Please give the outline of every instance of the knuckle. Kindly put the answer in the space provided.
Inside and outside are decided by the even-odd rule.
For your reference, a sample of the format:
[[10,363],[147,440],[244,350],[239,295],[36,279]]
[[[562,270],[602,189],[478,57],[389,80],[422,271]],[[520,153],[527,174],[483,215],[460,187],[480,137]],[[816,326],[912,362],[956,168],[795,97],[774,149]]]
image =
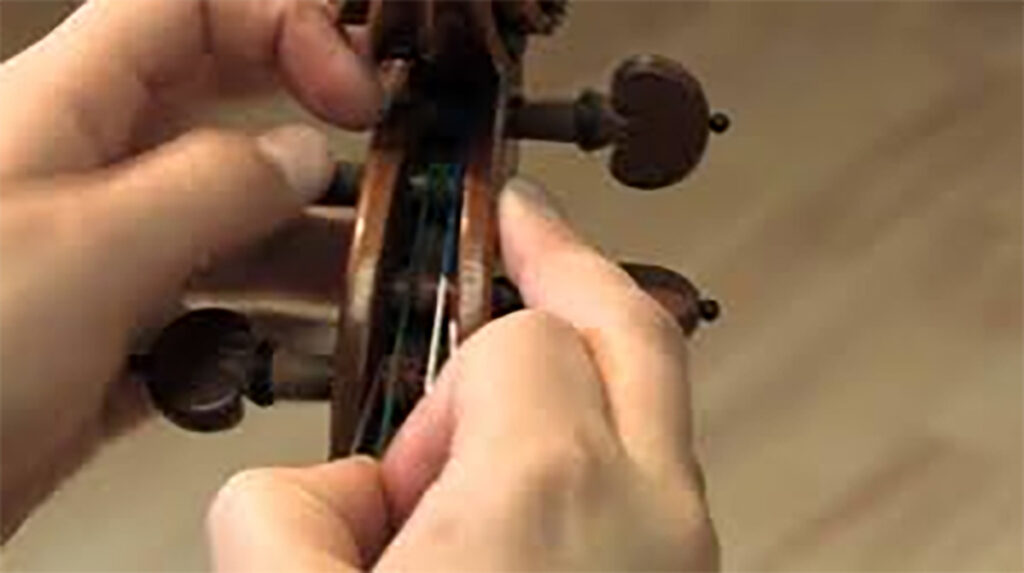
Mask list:
[[633,460],[639,468],[661,484],[666,490],[688,495],[693,494],[703,497],[705,490],[705,481],[703,471],[700,464],[691,453],[661,457],[656,461],[648,459],[642,460]]
[[281,483],[283,470],[274,468],[258,468],[243,470],[234,474],[221,486],[210,505],[207,515],[208,523],[215,523],[221,520],[225,516],[233,514],[235,509],[243,505],[247,505],[265,496]]
[[186,144],[205,149],[227,148],[238,142],[240,136],[219,129],[207,127],[200,127],[182,136],[181,141]]
[[654,335],[669,340],[684,340],[684,334],[681,327],[675,317],[652,297],[644,293],[637,303],[637,307],[633,315],[641,318],[644,325]]
[[685,359],[686,351],[686,337],[682,328],[673,316],[654,300],[645,295],[624,304],[614,311],[617,316],[608,322],[608,329],[619,334],[619,340],[629,340],[641,347],[662,357],[677,360]]
[[548,437],[530,447],[530,451],[518,457],[518,471],[513,472],[514,479],[523,483],[528,483],[547,491],[584,491],[592,489],[592,485],[603,480],[616,463],[619,457],[612,438],[595,431],[578,430],[569,433]]
[[702,500],[697,500],[689,507],[690,511],[684,516],[685,522],[678,530],[680,546],[685,549],[684,553],[692,562],[689,570],[719,570],[720,560],[720,543],[707,506]]
[[548,312],[542,310],[532,309],[524,309],[511,314],[506,317],[506,327],[527,333],[542,331],[556,333],[564,333],[568,334],[572,332],[571,326],[563,320]]
[[190,155],[197,161],[206,161],[212,164],[219,163],[243,156],[257,154],[255,144],[251,138],[229,131],[213,128],[199,128],[182,136],[180,143],[184,148],[191,149],[194,153]]
[[548,312],[535,309],[524,309],[510,314],[485,326],[490,342],[504,344],[511,339],[552,347],[563,347],[567,345],[582,345],[582,339],[577,331],[566,321]]
[[684,566],[680,570],[693,571],[718,571],[720,567],[720,544],[713,524],[706,510],[702,507],[691,513],[685,515],[670,529],[677,552],[674,560]]
[[680,570],[717,570],[719,558],[719,544],[699,473],[699,467],[694,463],[674,464],[675,470],[653,475],[646,469],[635,466],[631,474],[635,490],[645,499],[645,506],[665,525],[661,528],[667,535],[666,540],[682,552],[676,557],[684,559],[679,562],[687,564]]
[[657,474],[654,481],[656,488],[669,498],[677,501],[671,505],[682,509],[689,520],[702,522],[706,520],[708,513],[705,480],[700,464],[694,458],[685,461],[670,464]]
[[291,198],[291,194],[279,194],[277,182],[283,182],[277,169],[260,149],[256,139],[247,135],[217,128],[199,128],[182,136],[174,144],[176,153],[172,154],[177,165],[171,167],[182,186],[188,186],[194,192],[205,192],[211,188],[227,186],[244,187],[247,191],[260,194],[260,201],[281,197]]

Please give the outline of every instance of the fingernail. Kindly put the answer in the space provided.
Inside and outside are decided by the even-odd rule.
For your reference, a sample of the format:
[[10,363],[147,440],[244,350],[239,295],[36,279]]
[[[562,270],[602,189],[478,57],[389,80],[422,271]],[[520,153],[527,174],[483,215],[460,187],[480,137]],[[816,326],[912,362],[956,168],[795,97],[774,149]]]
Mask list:
[[269,131],[258,138],[257,143],[262,154],[279,169],[291,189],[306,203],[312,202],[325,192],[330,183],[334,168],[334,163],[331,159],[327,137],[319,131],[306,125],[289,125]]
[[515,177],[507,182],[504,189],[503,195],[524,200],[537,212],[549,218],[560,221],[566,220],[565,212],[557,198],[555,197],[541,185],[522,177]]

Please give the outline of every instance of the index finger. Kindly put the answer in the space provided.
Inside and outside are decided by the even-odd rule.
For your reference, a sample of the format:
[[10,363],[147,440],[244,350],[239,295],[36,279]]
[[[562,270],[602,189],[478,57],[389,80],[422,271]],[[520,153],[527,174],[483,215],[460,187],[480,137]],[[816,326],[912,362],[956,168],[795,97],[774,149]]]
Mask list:
[[500,214],[501,245],[506,269],[518,287],[527,306],[548,312],[568,322],[581,334],[600,372],[620,439],[628,452],[641,464],[654,470],[691,461],[691,417],[685,339],[675,320],[635,283],[626,272],[580,240],[546,200],[542,189],[517,179],[501,197]]
[[378,112],[379,89],[371,72],[333,24],[334,10],[323,0],[93,0],[85,4],[41,42],[0,67],[0,122],[6,126],[0,137],[0,174],[28,176],[52,171],[89,168],[115,161],[130,151],[131,142],[171,92],[218,68],[231,70],[232,75],[246,76],[261,72],[280,76],[299,101],[322,119],[348,127],[369,126]]

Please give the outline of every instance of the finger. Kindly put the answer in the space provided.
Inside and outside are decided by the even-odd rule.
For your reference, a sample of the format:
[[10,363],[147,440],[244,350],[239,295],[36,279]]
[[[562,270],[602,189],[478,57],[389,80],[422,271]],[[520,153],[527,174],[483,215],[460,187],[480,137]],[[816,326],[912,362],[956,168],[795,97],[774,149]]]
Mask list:
[[[423,496],[449,467],[464,468],[475,465],[488,468],[499,455],[504,462],[504,475],[515,475],[517,469],[591,456],[600,460],[613,455],[617,447],[599,378],[585,346],[573,328],[556,317],[538,311],[521,311],[488,324],[461,346],[445,367],[435,393],[425,399],[403,426],[384,459],[383,470],[393,517],[399,523],[408,518]],[[482,475],[491,475],[489,468]]]
[[689,396],[684,338],[677,324],[658,304],[641,290],[619,266],[609,261],[581,241],[544,198],[543,190],[521,180],[512,182],[500,200],[501,244],[506,268],[518,286],[527,306],[548,312],[568,322],[581,334],[600,371],[621,440],[634,457],[650,466],[660,466],[689,460],[690,429]]
[[333,169],[324,136],[305,126],[287,126],[256,137],[213,131],[195,132],[123,165],[95,174],[86,189],[75,190],[83,239],[81,259],[96,281],[114,289],[125,306],[142,312],[180,286],[194,268],[223,257],[243,245],[269,234],[274,228],[299,214],[303,205],[326,189]]
[[455,425],[455,418],[452,408],[452,391],[455,380],[454,373],[459,369],[453,365],[443,370],[433,392],[423,397],[405,421],[389,446],[382,461],[382,473],[390,515],[394,528],[399,529],[410,516],[425,491],[436,481],[449,457]]
[[343,269],[347,255],[348,244],[354,223],[354,211],[335,208],[313,207],[259,242],[218,263],[193,278],[189,284],[189,291],[201,298],[238,296],[295,299],[308,303],[336,305],[340,295],[339,289],[342,283],[338,278],[338,269]]
[[569,446],[579,440],[581,446],[605,447],[603,440],[611,437],[607,407],[594,364],[583,341],[569,324],[551,314],[528,310],[518,312],[489,324],[462,345],[447,367],[453,370],[455,429],[452,439],[452,453],[469,458],[477,454],[486,459],[492,459],[494,450],[512,452],[522,447],[527,449]]
[[308,468],[283,468],[248,470],[235,475],[218,493],[208,512],[207,526],[212,548],[214,569],[218,571],[358,571],[370,566],[383,549],[389,535],[387,515],[377,463],[367,458],[350,458]]
[[284,26],[279,48],[280,67],[293,93],[314,113],[326,121],[349,128],[364,128],[369,126],[379,117],[381,93],[372,68],[353,45],[339,40],[340,34],[322,9],[307,4],[294,9],[290,25]]
[[0,175],[36,175],[57,169],[74,170],[110,163],[130,152],[131,141],[174,89],[214,67],[241,76],[263,73],[269,76],[278,75],[305,106],[328,121],[347,127],[364,127],[376,119],[379,91],[374,75],[332,25],[332,11],[319,0],[95,0],[85,4],[44,41],[4,64],[0,71],[0,98],[4,100],[0,121],[6,127],[0,135]]

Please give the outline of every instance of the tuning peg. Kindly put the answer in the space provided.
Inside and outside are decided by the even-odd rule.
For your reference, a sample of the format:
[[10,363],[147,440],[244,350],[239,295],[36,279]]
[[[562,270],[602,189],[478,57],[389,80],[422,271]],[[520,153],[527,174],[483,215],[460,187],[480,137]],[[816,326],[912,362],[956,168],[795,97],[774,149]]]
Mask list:
[[[711,323],[719,318],[721,311],[719,303],[712,299],[703,297],[700,291],[688,278],[664,267],[634,263],[622,263],[621,266],[641,288],[671,314],[687,336],[693,335],[701,324]],[[499,277],[494,280],[492,288],[492,316],[500,317],[524,308],[524,304],[518,291],[513,283],[505,277]]]
[[180,427],[195,431],[210,432],[228,429],[236,425],[243,416],[243,395],[259,405],[268,405],[273,402],[273,389],[270,380],[273,348],[270,343],[257,337],[244,316],[224,309],[211,308],[191,312],[176,320],[162,331],[147,354],[133,357],[132,369],[143,376],[153,403],[162,414]]
[[588,89],[574,100],[518,102],[510,119],[509,134],[517,138],[576,143],[583,151],[592,151],[610,145],[614,146],[608,167],[614,177],[623,184],[639,189],[655,189],[681,181],[700,161],[706,148],[709,131],[722,132],[728,127],[728,117],[719,113],[712,115],[701,85],[683,66],[672,60],[657,56],[646,55],[627,59],[615,70],[609,96]]
[[625,119],[625,126],[614,149],[610,162],[610,169],[617,180],[633,187],[654,189],[680,181],[700,162],[707,144],[710,118],[709,106],[699,82],[680,65],[672,60],[650,56],[644,56],[627,60],[616,70],[612,85],[611,103],[615,112]]
[[164,416],[182,428],[203,433],[230,429],[241,421],[244,411],[243,397],[263,408],[279,400],[298,401],[323,401],[328,399],[333,371],[331,360],[277,348],[268,340],[257,336],[245,316],[223,308],[207,308],[187,313],[162,330],[147,353],[130,357],[130,370],[144,380],[153,403]]

